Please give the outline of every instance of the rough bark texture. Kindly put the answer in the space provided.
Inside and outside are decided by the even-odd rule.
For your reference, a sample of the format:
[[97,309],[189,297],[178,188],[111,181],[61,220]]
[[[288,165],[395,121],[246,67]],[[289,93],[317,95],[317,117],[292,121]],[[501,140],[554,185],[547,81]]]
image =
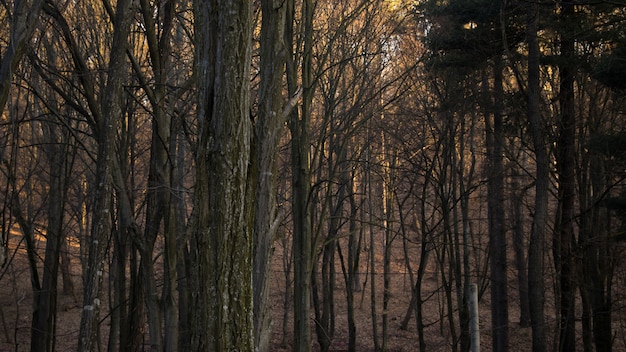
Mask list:
[[255,351],[268,351],[271,334],[271,321],[268,309],[269,280],[272,242],[277,230],[276,200],[277,158],[279,141],[285,121],[285,117],[282,111],[283,102],[282,93],[282,82],[284,71],[285,54],[283,33],[285,28],[285,11],[286,7],[282,1],[272,0],[263,0],[261,4],[262,16],[260,46],[261,53],[260,62],[259,110],[256,125],[256,161],[256,182],[254,202],[254,271],[253,275],[254,297]]
[[198,87],[198,113],[200,133],[196,155],[196,184],[194,196],[194,212],[191,254],[192,262],[191,351],[251,351],[253,346],[252,265],[252,232],[247,222],[246,191],[250,153],[251,123],[249,114],[250,100],[250,72],[252,21],[252,3],[226,0],[195,1],[196,76]]

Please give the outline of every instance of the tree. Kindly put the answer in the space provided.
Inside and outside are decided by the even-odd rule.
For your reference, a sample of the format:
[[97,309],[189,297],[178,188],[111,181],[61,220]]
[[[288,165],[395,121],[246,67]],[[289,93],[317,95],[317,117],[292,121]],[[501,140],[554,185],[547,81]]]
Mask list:
[[[152,7],[149,1],[142,0],[140,2],[154,83],[150,86],[140,70],[135,70],[152,108],[152,130],[148,182],[144,236],[133,238],[141,254],[141,265],[139,270],[142,275],[146,304],[148,310],[151,347],[158,349],[174,350],[178,344],[178,317],[175,304],[175,291],[177,279],[177,254],[178,254],[176,217],[172,203],[172,177],[174,156],[169,153],[172,148],[173,126],[172,122],[176,96],[168,100],[167,91],[167,84],[175,79],[171,73],[174,19],[176,2],[170,1]],[[154,248],[162,225],[165,249],[164,266],[163,307],[159,303],[153,258]],[[163,339],[161,329],[162,319],[165,323],[165,335]],[[161,318],[161,310],[164,314],[164,319]]]
[[[559,125],[556,155],[558,182],[558,211],[556,215],[554,246],[554,259],[557,276],[559,300],[559,351],[572,351],[576,350],[575,329],[575,268],[573,260],[575,235],[574,230],[575,226],[576,176],[575,131],[576,127],[575,96],[574,85],[576,68],[571,64],[575,54],[575,40],[572,33],[560,31],[558,41],[561,55],[564,60],[558,65],[559,73]],[[561,7],[560,18],[565,21],[570,20],[575,13],[573,1],[563,1],[559,4]]]
[[[311,106],[311,192],[310,196],[313,250],[311,284],[316,336],[321,350],[328,350],[333,343],[343,343],[336,340],[335,331],[338,309],[336,301],[344,297],[336,295],[337,270],[340,264],[346,279],[349,322],[350,327],[349,348],[356,348],[356,328],[354,318],[354,292],[359,252],[354,251],[359,239],[358,221],[365,221],[358,218],[358,205],[356,184],[361,184],[359,172],[351,182],[350,169],[361,169],[362,156],[367,148],[364,136],[371,121],[383,116],[383,101],[394,98],[391,87],[396,75],[395,69],[384,74],[383,59],[394,54],[385,46],[393,42],[394,23],[390,20],[391,14],[386,13],[384,3],[365,0],[351,3],[334,1],[318,2],[316,9],[320,16],[315,16],[313,56],[315,91],[314,101],[320,102]],[[382,193],[377,181],[374,203],[378,214]],[[349,198],[354,206],[350,211],[353,215],[347,218],[347,206]],[[349,237],[347,245],[348,261],[344,258],[345,236]],[[381,130],[378,126],[372,129],[372,135],[382,136]],[[372,157],[372,163],[384,162],[383,158]],[[349,221],[352,230],[346,233],[346,226]],[[378,144],[372,155],[380,153]],[[378,216],[375,221],[379,222],[384,216]]]
[[[460,352],[469,349],[467,290],[476,281],[479,295],[490,295],[494,350],[506,349],[507,334],[527,333],[508,322],[507,309],[516,309],[514,287],[528,288],[530,320],[533,350],[546,352],[548,344],[560,349],[609,350],[624,345],[614,334],[621,313],[624,227],[624,83],[624,1],[531,1],[263,0],[241,3],[223,0],[56,1],[12,0],[0,7],[0,106],[7,105],[0,119],[0,175],[2,211],[2,245],[11,252],[0,253],[2,288],[25,285],[33,299],[26,312],[16,295],[15,306],[0,310],[0,344],[13,337],[16,349],[55,350],[69,342],[59,337],[64,315],[81,315],[81,328],[69,349],[127,350],[272,350],[275,290],[285,288],[283,310],[293,313],[293,326],[283,322],[283,344],[294,335],[293,350],[332,350],[347,341],[348,351],[395,349],[397,341],[392,311],[405,309],[402,330],[416,324],[415,343],[421,351],[445,348]],[[74,272],[82,270],[83,302],[77,310],[59,293],[66,254]],[[272,280],[274,251],[282,255],[285,283]],[[515,268],[506,266],[509,242],[515,243]],[[403,273],[405,295],[394,291],[402,281],[394,273]],[[547,319],[545,308],[554,307],[557,319]],[[342,333],[343,312],[347,318],[347,336]],[[23,329],[22,319],[32,319],[30,330]]]
[[611,323],[615,305],[610,293],[613,289],[615,260],[620,256],[611,242],[611,233],[614,229],[611,215],[603,205],[612,190],[616,178],[615,171],[616,163],[606,157],[614,153],[595,148],[599,139],[611,142],[614,131],[620,131],[622,127],[616,114],[621,103],[619,97],[621,88],[618,82],[623,77],[622,58],[622,37],[620,30],[626,20],[620,4],[607,2],[585,4],[577,10],[572,22],[582,26],[573,31],[577,42],[584,41],[584,46],[576,46],[576,56],[570,61],[585,63],[575,71],[575,97],[577,126],[586,126],[577,128],[576,149],[579,166],[576,170],[579,215],[577,220],[578,232],[575,253],[582,257],[577,265],[577,275],[582,305],[582,338],[584,351],[612,350],[614,346]]
[[[300,113],[294,109],[289,116],[289,127],[291,134],[292,197],[293,229],[293,248],[292,252],[294,267],[294,351],[309,351],[311,346],[311,337],[309,316],[311,293],[312,239],[310,217],[310,204],[309,195],[311,178],[309,160],[309,130],[311,115],[311,107],[314,90],[312,73],[313,27],[313,17],[314,9],[312,0],[304,0],[302,6],[303,32],[299,35],[303,38],[304,48],[302,59],[302,88],[303,99]],[[295,95],[298,88],[298,69],[294,43],[295,9],[294,0],[288,0],[285,33],[285,41],[288,54],[286,63],[287,87],[290,96]]]
[[253,274],[254,300],[255,351],[268,351],[271,334],[271,322],[268,302],[270,277],[271,247],[276,235],[281,218],[276,212],[277,172],[277,157],[279,144],[284,125],[300,94],[293,96],[283,111],[282,82],[284,76],[285,58],[284,41],[285,21],[287,5],[283,2],[272,0],[263,0],[261,4],[262,18],[260,40],[260,82],[258,102],[258,116],[255,125],[255,144],[253,150],[254,156],[252,164],[255,168],[256,185],[254,185],[254,270]]
[[451,1],[443,5],[436,2],[427,2],[425,8],[435,25],[434,30],[429,35],[429,45],[432,51],[432,70],[443,70],[450,68],[473,76],[480,75],[482,97],[476,100],[484,116],[486,159],[487,203],[488,207],[490,278],[492,325],[492,346],[495,351],[503,351],[508,349],[507,245],[504,206],[504,179],[505,175],[504,160],[505,133],[504,126],[504,54],[521,41],[521,35],[517,25],[516,13],[511,11],[506,2],[494,1],[473,1],[469,4],[459,1]]
[[65,210],[72,166],[76,154],[76,150],[72,143],[68,128],[58,123],[57,119],[65,119],[58,106],[53,106],[54,99],[48,97],[45,104],[52,112],[49,117],[49,121],[44,122],[42,128],[45,132],[43,134],[44,153],[48,162],[49,184],[46,238],[46,245],[41,282],[36,284],[32,322],[31,345],[31,351],[55,351],[57,315],[57,301],[58,291],[57,286],[62,245],[66,239],[64,228]]
[[45,1],[41,0],[33,0],[32,3],[27,0],[16,0],[13,5],[13,10],[9,41],[6,52],[3,55],[0,64],[0,108],[4,110],[9,94],[13,75],[22,58],[26,53],[28,43],[31,39],[37,27],[37,23],[41,9]]
[[[493,110],[485,117],[485,122],[488,166],[488,195],[490,266],[491,281],[492,319],[492,345],[495,351],[508,351],[508,319],[507,266],[507,251],[506,230],[504,226],[505,217],[504,210],[504,177],[503,152],[504,138],[502,108],[503,90],[502,59],[497,56],[494,60]],[[487,90],[486,85],[482,86]]]
[[194,194],[194,213],[191,226],[192,237],[191,242],[191,348],[196,351],[252,350],[254,345],[252,291],[252,232],[246,194],[248,182],[248,171],[250,159],[251,125],[249,112],[250,102],[250,78],[252,23],[252,2],[214,1],[194,1],[196,51],[195,66],[197,89],[198,138],[196,154],[196,184]]
[[131,15],[131,1],[121,0],[117,2],[113,24],[114,32],[109,61],[109,69],[106,86],[99,110],[94,112],[97,116],[95,129],[98,145],[96,179],[96,202],[93,208],[93,213],[86,279],[84,286],[83,309],[81,320],[79,338],[79,350],[91,351],[97,349],[98,342],[101,304],[101,292],[106,250],[112,227],[111,221],[112,181],[114,150],[114,134],[122,118],[122,106],[121,97],[127,69],[126,53],[130,29]]
[[529,129],[533,144],[536,164],[534,214],[532,221],[529,243],[528,256],[528,287],[530,306],[530,314],[532,333],[532,347],[535,352],[546,351],[545,317],[544,313],[545,297],[544,269],[545,257],[544,247],[546,223],[548,214],[549,160],[545,145],[545,138],[540,111],[540,53],[538,41],[537,16],[537,6],[529,3],[527,8],[526,40],[528,45],[527,78],[527,118],[529,122]]

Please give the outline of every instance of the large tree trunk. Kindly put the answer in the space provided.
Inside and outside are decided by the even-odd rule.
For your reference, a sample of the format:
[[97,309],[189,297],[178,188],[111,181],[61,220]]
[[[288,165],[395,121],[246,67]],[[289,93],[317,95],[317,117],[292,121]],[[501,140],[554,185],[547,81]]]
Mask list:
[[250,78],[252,23],[252,2],[232,2],[228,0],[194,1],[196,53],[195,69],[198,86],[198,120],[199,127],[198,148],[196,152],[196,185],[194,195],[194,216],[192,225],[191,316],[191,349],[195,351],[253,351],[254,337],[252,295],[252,233],[246,196],[248,181],[248,172],[250,156],[251,123],[249,114],[250,104]]

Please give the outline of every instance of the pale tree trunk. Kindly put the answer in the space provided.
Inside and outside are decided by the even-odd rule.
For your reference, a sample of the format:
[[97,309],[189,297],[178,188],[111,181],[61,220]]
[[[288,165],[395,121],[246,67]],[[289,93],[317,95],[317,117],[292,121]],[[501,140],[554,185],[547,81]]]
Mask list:
[[532,336],[532,348],[534,352],[541,352],[546,351],[546,342],[544,308],[545,304],[544,259],[544,251],[545,231],[548,212],[549,163],[539,107],[540,99],[540,69],[539,65],[540,53],[538,42],[536,19],[538,7],[536,4],[529,4],[527,8],[527,26],[528,62],[527,115],[534,149],[536,164],[535,197],[534,205],[535,211],[533,218],[528,248],[528,286],[529,308]]
[[282,110],[282,85],[285,57],[284,45],[285,15],[286,6],[283,1],[271,0],[261,1],[262,16],[260,46],[260,78],[258,119],[256,123],[256,148],[255,152],[256,180],[254,203],[254,270],[253,274],[254,298],[255,351],[268,351],[271,334],[271,317],[268,307],[269,283],[272,241],[274,240],[280,219],[276,213],[276,189],[278,145],[287,115]]
[[198,146],[196,153],[196,183],[194,195],[194,216],[192,220],[191,267],[191,351],[253,351],[254,337],[252,295],[252,233],[246,194],[250,156],[251,122],[249,114],[250,104],[250,78],[252,23],[252,2],[232,2],[228,0],[194,1],[196,53],[195,65],[198,96],[197,108],[199,129]]
[[101,292],[106,250],[112,227],[110,214],[112,195],[112,161],[114,149],[114,134],[117,125],[122,115],[121,100],[123,89],[122,84],[127,72],[125,58],[130,26],[131,0],[118,0],[114,22],[114,33],[109,65],[108,78],[101,105],[102,113],[98,122],[97,129],[98,146],[94,206],[86,276],[84,286],[83,309],[81,318],[78,347],[82,351],[93,351],[98,349],[98,337],[100,317]]

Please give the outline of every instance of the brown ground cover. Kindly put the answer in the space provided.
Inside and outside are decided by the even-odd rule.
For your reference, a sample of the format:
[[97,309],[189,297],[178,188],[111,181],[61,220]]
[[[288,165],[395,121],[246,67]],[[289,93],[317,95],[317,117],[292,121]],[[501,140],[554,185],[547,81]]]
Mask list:
[[[0,291],[0,352],[11,351],[28,351],[30,342],[30,325],[33,294],[30,285],[30,276],[23,244],[17,235],[11,238],[11,261],[1,270]],[[392,262],[392,268],[388,316],[389,328],[388,351],[418,351],[416,323],[413,316],[406,330],[399,328],[408,308],[411,296],[410,279],[404,268],[401,248],[396,248]],[[76,351],[81,309],[81,293],[80,264],[76,252],[72,261],[75,295],[59,295],[56,351]],[[431,270],[424,284],[424,297],[429,297],[424,306],[427,326],[426,339],[429,351],[450,351],[452,342],[447,319],[441,320],[441,296],[434,293],[440,286],[438,274]],[[272,351],[290,351],[292,338],[291,314],[289,311],[285,335],[282,327],[285,297],[285,278],[280,257],[281,251],[278,247],[274,258],[270,300],[273,317]],[[355,294],[358,351],[373,351],[369,277],[364,272],[361,281],[366,286]],[[341,268],[337,271],[337,288],[335,293],[336,327],[332,346],[335,351],[347,350],[348,336],[345,290]],[[520,327],[515,295],[516,291],[514,273],[511,271],[510,302],[510,345],[512,351],[530,351],[531,328]],[[484,291],[480,301],[480,327],[482,351],[490,351],[490,316],[488,291]],[[378,332],[381,328],[382,275],[376,276],[378,308]],[[618,320],[616,328],[616,342],[623,341],[623,327]],[[108,321],[103,316],[102,327],[102,342],[107,340]],[[313,351],[318,349],[313,325],[315,321],[313,313],[311,317],[313,344]],[[547,304],[546,313],[551,314],[555,309]],[[548,321],[553,328],[555,320],[549,314]],[[382,263],[378,270],[382,271]],[[105,342],[102,347],[106,349]]]

